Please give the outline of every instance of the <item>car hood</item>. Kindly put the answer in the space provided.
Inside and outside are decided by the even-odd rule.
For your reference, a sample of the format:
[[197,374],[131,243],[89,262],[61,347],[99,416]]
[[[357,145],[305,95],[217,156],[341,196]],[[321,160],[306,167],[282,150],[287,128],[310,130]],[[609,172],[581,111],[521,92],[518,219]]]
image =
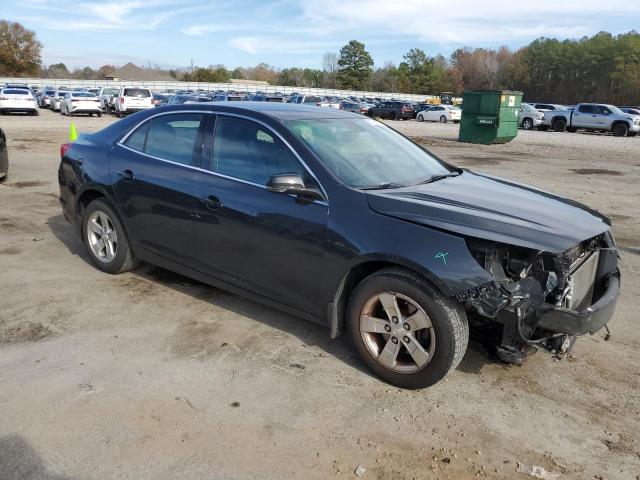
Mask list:
[[405,188],[367,191],[367,197],[370,208],[376,212],[457,234],[556,253],[562,252],[582,241],[600,234],[609,229],[610,221],[597,212],[581,204],[537,189],[498,178],[465,170],[463,174],[455,177],[449,177],[432,183]]

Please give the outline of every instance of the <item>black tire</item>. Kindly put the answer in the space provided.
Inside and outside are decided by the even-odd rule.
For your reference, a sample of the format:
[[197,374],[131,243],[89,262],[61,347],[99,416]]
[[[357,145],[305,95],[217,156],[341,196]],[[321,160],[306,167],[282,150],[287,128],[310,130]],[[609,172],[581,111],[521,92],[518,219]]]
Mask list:
[[100,119],[103,115],[103,114],[102,112],[98,112],[97,115]]
[[447,123],[447,120],[446,116],[442,115],[439,120],[441,124],[442,123]]
[[532,130],[533,128],[533,120],[530,118],[524,118],[522,122],[522,128],[525,130]]
[[[82,237],[90,257],[95,266],[104,272],[112,274],[117,274],[125,272],[137,267],[139,263],[134,255],[124,229],[117,214],[107,201],[103,199],[94,199],[87,207],[84,211],[82,217]],[[107,216],[113,227],[117,236],[117,243],[116,252],[113,260],[106,262],[99,259],[91,248],[87,232],[89,218],[93,213],[99,211],[104,212]]]
[[627,125],[624,123],[616,123],[612,128],[612,132],[614,136],[619,137],[623,137],[627,135],[629,130]]
[[417,117],[417,121],[420,122],[424,122],[424,118],[423,116],[419,114]]
[[573,133],[577,132],[578,129],[575,127],[566,127],[566,131],[570,133]]
[[34,110],[32,114],[34,116],[39,116],[40,112],[38,110]]
[[390,119],[393,120],[397,120],[398,118],[398,116],[396,112],[394,111],[392,111],[390,115]]
[[559,119],[554,119],[551,126],[553,130],[559,132],[563,132],[566,130],[567,124],[566,120],[561,118],[557,118]]
[[638,132],[628,132],[627,135],[629,137],[634,137],[636,136]]
[[549,127],[550,126],[544,125],[540,125],[538,128],[538,130],[543,131],[548,131]]
[[[466,315],[461,305],[453,299],[446,297],[436,290],[428,281],[412,272],[399,268],[387,268],[379,271],[364,279],[351,294],[347,310],[347,321],[350,338],[356,349],[370,369],[383,380],[398,387],[412,389],[428,387],[438,382],[454,369],[462,359],[468,345],[469,331]],[[372,297],[385,292],[392,292],[410,298],[424,310],[431,322],[435,344],[433,353],[428,362],[418,370],[408,373],[391,370],[380,363],[369,350],[360,331],[360,316],[363,309]],[[401,352],[405,355],[409,352],[400,347]]]
[[122,113],[117,109],[116,108],[115,113],[117,118],[122,118]]

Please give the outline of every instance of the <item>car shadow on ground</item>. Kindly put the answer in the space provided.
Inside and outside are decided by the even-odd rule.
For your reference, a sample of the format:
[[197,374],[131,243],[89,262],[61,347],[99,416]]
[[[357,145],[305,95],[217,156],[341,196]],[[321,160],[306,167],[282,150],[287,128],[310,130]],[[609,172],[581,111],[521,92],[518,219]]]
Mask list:
[[[266,325],[297,337],[304,345],[317,347],[336,358],[370,376],[375,377],[351,346],[345,333],[335,340],[330,340],[328,329],[321,326],[243,297],[236,295],[162,268],[145,263],[129,273],[148,282],[160,284],[201,301],[207,302],[238,315],[258,321]],[[95,268],[88,253],[80,240],[76,237],[74,227],[67,222],[61,214],[48,218],[48,224],[53,234],[66,246],[70,253],[83,259],[91,268]],[[458,369],[467,373],[479,374],[485,364],[494,362],[483,345],[472,341]]]
[[32,446],[21,437],[17,435],[14,434],[0,437],[0,479],[5,480],[71,480],[70,477],[49,473],[46,468],[43,461]]

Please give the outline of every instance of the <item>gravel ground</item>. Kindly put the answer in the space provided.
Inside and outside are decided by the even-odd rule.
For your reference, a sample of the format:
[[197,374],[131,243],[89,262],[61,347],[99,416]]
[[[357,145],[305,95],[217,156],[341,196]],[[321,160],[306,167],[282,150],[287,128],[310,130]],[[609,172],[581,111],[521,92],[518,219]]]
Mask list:
[[[612,216],[622,258],[623,292],[612,324],[613,337],[606,343],[601,334],[579,340],[570,361],[555,362],[545,354],[534,355],[522,368],[493,363],[479,344],[472,343],[459,369],[438,385],[423,391],[399,391],[372,377],[343,338],[331,342],[325,329],[150,265],[114,277],[95,270],[62,215],[57,200],[58,148],[67,136],[69,119],[44,111],[40,117],[0,117],[9,141],[11,168],[9,177],[0,187],[0,436],[0,480],[159,479],[213,479],[354,478],[359,464],[366,468],[363,479],[531,479],[516,471],[518,462],[539,465],[565,479],[640,479],[640,364],[637,299],[640,294],[640,227],[637,217],[640,193],[640,139],[622,139],[599,135],[523,132],[508,145],[480,146],[456,143],[457,125],[389,122],[452,163],[528,183],[584,202]],[[113,118],[75,118],[79,131],[94,131],[112,122]]]

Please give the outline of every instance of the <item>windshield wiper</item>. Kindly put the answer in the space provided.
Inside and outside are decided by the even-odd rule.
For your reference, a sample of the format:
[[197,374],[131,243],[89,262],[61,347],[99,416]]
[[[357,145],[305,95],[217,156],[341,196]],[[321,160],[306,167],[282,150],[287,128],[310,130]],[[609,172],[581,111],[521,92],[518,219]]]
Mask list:
[[390,182],[386,182],[380,184],[376,186],[368,186],[360,187],[360,189],[365,190],[378,190],[389,189],[402,188],[407,187],[407,185],[396,183]]
[[462,173],[458,172],[449,172],[451,173],[436,175],[432,176],[426,180],[419,183],[416,185],[421,185],[430,183],[441,180],[446,178],[459,176]]

